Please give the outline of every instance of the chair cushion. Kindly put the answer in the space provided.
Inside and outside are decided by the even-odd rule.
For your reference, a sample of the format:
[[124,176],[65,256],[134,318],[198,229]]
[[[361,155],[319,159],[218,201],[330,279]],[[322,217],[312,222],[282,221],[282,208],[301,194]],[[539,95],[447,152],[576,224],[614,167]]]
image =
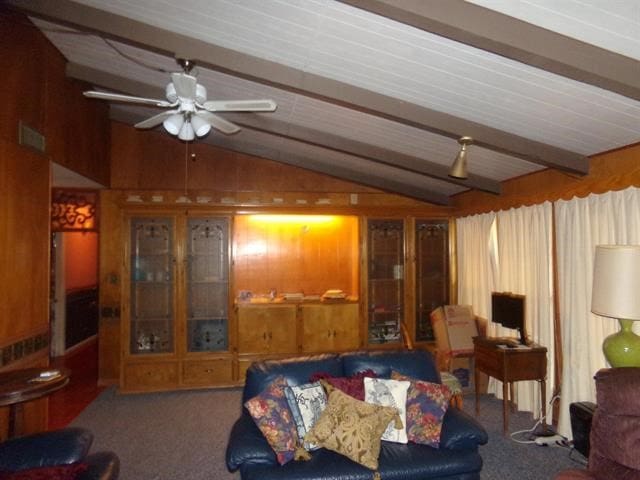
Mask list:
[[50,466],[33,468],[11,472],[0,472],[0,480],[74,480],[78,479],[80,474],[88,469],[88,465],[84,463],[74,463],[70,464]]

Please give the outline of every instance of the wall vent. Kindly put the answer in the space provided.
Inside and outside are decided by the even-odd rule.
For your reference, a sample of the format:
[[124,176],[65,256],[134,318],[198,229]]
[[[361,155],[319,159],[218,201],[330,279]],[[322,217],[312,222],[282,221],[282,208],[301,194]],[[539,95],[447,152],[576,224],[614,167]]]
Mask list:
[[41,133],[34,129],[30,127],[21,121],[19,121],[19,136],[18,141],[20,145],[27,146],[32,148],[42,153],[46,152],[45,151],[45,137]]

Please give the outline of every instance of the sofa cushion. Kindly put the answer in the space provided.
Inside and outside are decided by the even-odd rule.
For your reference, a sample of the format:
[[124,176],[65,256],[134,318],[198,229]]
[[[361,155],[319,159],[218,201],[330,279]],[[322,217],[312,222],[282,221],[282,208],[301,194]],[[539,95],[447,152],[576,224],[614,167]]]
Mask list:
[[411,384],[407,396],[406,410],[407,434],[409,441],[432,446],[438,448],[440,443],[440,439],[443,419],[448,407],[451,394],[448,386],[414,379],[392,371],[392,378],[399,380],[409,380]]
[[341,356],[343,363],[344,375],[347,376],[370,369],[374,371],[379,378],[390,378],[391,371],[394,370],[411,377],[436,383],[441,383],[439,373],[435,366],[433,359],[430,353],[419,350],[412,351],[384,351],[348,353]]
[[395,418],[399,421],[398,414],[395,408],[370,404],[357,400],[341,391],[325,384],[329,392],[329,396],[327,406],[320,418],[305,437],[305,441],[315,443],[325,448],[341,454],[362,465],[373,470],[378,469],[378,459],[382,434],[389,423]]
[[377,377],[377,374],[371,370],[366,370],[364,371],[355,373],[349,377],[336,377],[326,372],[316,372],[310,377],[310,381],[315,381],[324,380],[332,386],[361,401],[364,401],[365,396],[364,387],[364,377]]
[[281,360],[270,360],[254,363],[247,369],[245,385],[243,392],[243,402],[257,395],[267,387],[276,377],[281,376],[285,377],[290,386],[308,383],[312,374],[316,372],[326,372],[333,376],[339,377],[343,376],[342,363],[336,354],[323,354],[319,355],[297,357]]
[[80,474],[88,469],[88,465],[84,463],[71,463],[73,464],[38,467],[12,472],[0,472],[0,480],[74,480],[78,479]]
[[281,376],[275,379],[262,393],[247,401],[244,405],[269,444],[276,454],[277,459],[280,464],[284,464],[293,459],[297,443],[297,433],[294,421],[284,393],[287,383],[285,378]]
[[[295,422],[299,440],[302,441],[307,432],[313,427],[326,407],[327,399],[324,389],[319,382],[315,382],[298,386],[288,386],[285,390],[287,401]],[[316,444],[304,443],[304,449],[311,451],[319,448]]]
[[364,378],[365,396],[365,402],[373,404],[394,407],[398,412],[402,425],[401,429],[395,428],[393,420],[389,423],[382,436],[382,441],[387,441],[406,444],[408,442],[406,426],[407,391],[411,383],[408,381],[402,381],[390,379]]

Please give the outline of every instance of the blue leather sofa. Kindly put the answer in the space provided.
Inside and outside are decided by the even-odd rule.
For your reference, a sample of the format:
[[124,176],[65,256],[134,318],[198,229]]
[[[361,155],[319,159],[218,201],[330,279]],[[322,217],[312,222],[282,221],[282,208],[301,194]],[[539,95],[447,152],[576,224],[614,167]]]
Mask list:
[[119,473],[119,458],[112,452],[105,451],[88,454],[93,440],[93,435],[90,431],[83,428],[65,428],[58,430],[39,433],[11,439],[0,444],[0,472],[20,472],[42,467],[51,467],[67,465],[79,462],[86,464],[87,468],[76,477],[77,480],[117,480]]
[[[402,479],[467,480],[479,480],[482,466],[482,459],[478,451],[478,446],[486,443],[488,438],[485,430],[475,419],[462,411],[450,407],[444,417],[440,449],[411,443],[405,445],[396,443],[383,442],[379,459],[379,472],[382,480]],[[431,355],[427,352],[415,350],[411,351],[384,351],[318,355],[254,363],[248,368],[242,403],[258,394],[277,376],[284,375],[290,385],[305,384],[313,373],[326,372],[334,376],[349,376],[368,369],[373,370],[379,377],[388,378],[392,369],[415,378],[440,383],[440,377]],[[282,466],[278,464],[274,453],[246,410],[242,407],[242,413],[232,429],[226,453],[227,468],[231,471],[240,470],[242,480],[304,480],[325,479],[372,480],[372,471],[334,452],[324,449],[312,452],[310,461],[292,461]]]

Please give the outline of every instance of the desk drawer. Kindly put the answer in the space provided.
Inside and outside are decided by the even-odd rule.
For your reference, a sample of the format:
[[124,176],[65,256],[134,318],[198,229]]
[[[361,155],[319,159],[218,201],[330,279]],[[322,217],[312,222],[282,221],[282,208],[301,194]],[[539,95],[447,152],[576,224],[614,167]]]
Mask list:
[[501,379],[502,375],[502,355],[497,355],[494,353],[489,352],[480,349],[476,349],[475,354],[475,364],[477,369],[497,379]]
[[517,352],[507,352],[505,356],[506,362],[505,366],[507,381],[539,380],[546,378],[547,363],[546,352],[519,351]]

